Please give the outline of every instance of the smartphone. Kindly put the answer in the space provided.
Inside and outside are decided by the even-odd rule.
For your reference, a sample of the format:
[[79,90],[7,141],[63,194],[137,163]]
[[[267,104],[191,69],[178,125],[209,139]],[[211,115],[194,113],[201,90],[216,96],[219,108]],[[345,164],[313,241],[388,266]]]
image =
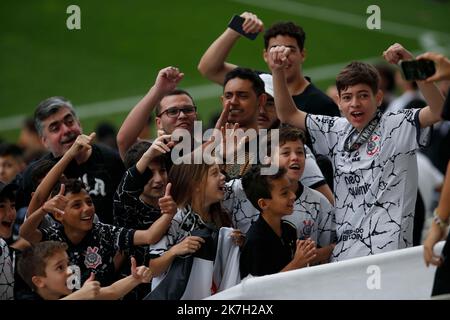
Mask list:
[[418,80],[424,80],[433,75],[436,71],[434,62],[430,60],[424,59],[418,60],[410,60],[401,62],[401,66],[405,80],[411,81]]
[[238,15],[234,15],[232,19],[230,21],[228,25],[228,27],[232,29],[251,40],[253,40],[257,37],[258,33],[245,33],[243,30],[242,26],[245,20],[246,19]]

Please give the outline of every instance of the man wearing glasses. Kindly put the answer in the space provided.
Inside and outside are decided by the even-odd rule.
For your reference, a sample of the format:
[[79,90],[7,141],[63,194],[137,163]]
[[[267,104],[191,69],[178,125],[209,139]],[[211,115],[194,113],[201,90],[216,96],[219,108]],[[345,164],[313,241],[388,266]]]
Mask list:
[[155,84],[151,87],[149,91],[138,103],[131,111],[123,123],[117,135],[117,142],[120,154],[123,159],[126,152],[138,139],[139,134],[146,125],[151,114],[155,109],[156,117],[156,123],[158,130],[162,131],[166,134],[171,134],[177,129],[187,129],[192,135],[194,127],[194,122],[197,118],[196,107],[192,97],[187,91],[175,88],[182,79],[184,74],[180,72],[178,68],[172,67],[167,67],[159,71]]

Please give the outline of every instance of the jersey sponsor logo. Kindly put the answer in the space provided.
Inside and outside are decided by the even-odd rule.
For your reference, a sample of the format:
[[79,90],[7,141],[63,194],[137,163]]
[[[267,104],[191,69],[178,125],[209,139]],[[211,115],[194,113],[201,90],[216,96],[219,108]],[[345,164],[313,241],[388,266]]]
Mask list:
[[96,269],[101,263],[102,265],[102,259],[100,255],[98,253],[99,248],[97,247],[91,247],[89,246],[88,245],[84,263],[87,268]]
[[355,240],[362,240],[363,238],[363,233],[364,229],[362,228],[357,228],[353,230],[345,230],[342,235],[342,241]]
[[373,156],[377,154],[379,152],[380,148],[380,136],[376,135],[372,135],[370,138],[370,139],[367,144],[367,153],[369,156]]
[[329,124],[330,127],[334,126],[335,120],[333,118],[329,118],[317,117],[316,119],[317,121],[322,123],[325,124]]
[[365,184],[361,186],[357,186],[348,188],[348,192],[353,196],[356,196],[366,194],[369,189],[371,185],[369,183],[365,183]]

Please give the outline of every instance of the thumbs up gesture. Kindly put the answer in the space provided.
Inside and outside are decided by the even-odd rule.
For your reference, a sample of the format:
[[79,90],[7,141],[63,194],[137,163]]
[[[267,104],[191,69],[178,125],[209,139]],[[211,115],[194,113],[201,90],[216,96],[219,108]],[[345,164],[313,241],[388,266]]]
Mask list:
[[141,283],[149,283],[152,278],[152,273],[150,269],[144,265],[137,267],[136,265],[136,261],[134,257],[131,257],[131,275],[137,280]]
[[79,299],[87,299],[89,300],[94,299],[99,295],[100,291],[100,284],[99,282],[95,280],[95,274],[91,273],[89,278],[85,281],[83,285],[77,293],[77,295]]
[[170,193],[171,191],[172,183],[167,183],[166,188],[164,196],[159,199],[158,202],[160,209],[162,214],[169,214],[173,215],[175,214],[177,210],[177,206]]

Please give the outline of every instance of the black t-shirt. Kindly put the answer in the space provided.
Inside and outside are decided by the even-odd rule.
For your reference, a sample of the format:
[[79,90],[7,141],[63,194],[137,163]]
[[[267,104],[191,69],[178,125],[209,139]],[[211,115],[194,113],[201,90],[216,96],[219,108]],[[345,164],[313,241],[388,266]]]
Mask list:
[[254,222],[247,233],[247,238],[241,252],[240,261],[240,267],[241,279],[250,274],[254,276],[260,276],[278,273],[293,259],[295,253],[296,247],[297,234],[296,229],[290,222],[281,220],[281,229],[282,233],[281,238],[277,235],[262,217],[261,215],[256,222]]
[[292,97],[298,109],[310,114],[319,115],[336,116],[340,116],[340,113],[338,107],[333,100],[320,90],[313,84],[309,78],[306,78],[310,83],[301,94],[293,96]]
[[[113,223],[113,196],[120,182],[125,171],[124,165],[117,151],[105,146],[99,145],[93,145],[92,154],[86,162],[79,165],[73,159],[64,172],[64,175],[68,178],[78,178],[84,182],[95,206],[96,213],[102,223]],[[47,154],[39,160],[29,165],[23,174],[22,179],[16,180],[20,182],[22,198],[16,204],[17,208],[27,206],[31,200],[31,193],[35,188],[32,182],[32,172],[40,160],[49,160],[55,163],[61,158],[56,158],[51,154]]]

